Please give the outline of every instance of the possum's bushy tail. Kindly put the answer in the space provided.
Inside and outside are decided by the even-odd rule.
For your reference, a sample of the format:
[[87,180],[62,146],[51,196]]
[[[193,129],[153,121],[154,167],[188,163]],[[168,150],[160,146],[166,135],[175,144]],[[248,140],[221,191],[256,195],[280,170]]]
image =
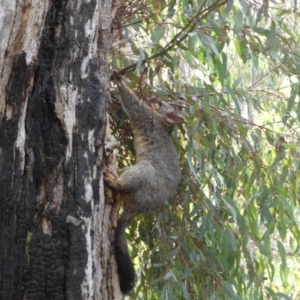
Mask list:
[[134,267],[129,254],[128,247],[125,237],[125,231],[126,227],[130,224],[133,219],[135,215],[130,214],[130,215],[124,212],[118,220],[118,224],[115,233],[115,254],[117,263],[119,279],[121,292],[125,294],[129,293],[134,287],[135,279],[135,272]]

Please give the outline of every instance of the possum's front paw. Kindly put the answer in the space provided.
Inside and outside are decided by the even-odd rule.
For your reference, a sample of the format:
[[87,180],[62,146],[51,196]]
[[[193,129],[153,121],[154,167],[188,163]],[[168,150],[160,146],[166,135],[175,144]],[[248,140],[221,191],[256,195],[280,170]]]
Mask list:
[[118,81],[122,80],[122,78],[121,73],[120,75],[117,71],[113,71],[112,74],[113,79],[118,80]]
[[117,182],[118,176],[112,172],[107,170],[103,172],[104,180],[107,184],[113,188],[115,188],[117,186]]

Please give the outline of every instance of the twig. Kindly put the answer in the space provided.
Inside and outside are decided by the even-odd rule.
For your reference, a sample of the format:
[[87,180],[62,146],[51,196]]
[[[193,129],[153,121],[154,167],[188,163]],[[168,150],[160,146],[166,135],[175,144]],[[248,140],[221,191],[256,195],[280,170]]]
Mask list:
[[[220,3],[215,4],[206,9],[207,10],[201,11],[201,10],[203,6],[201,8],[194,17],[194,18],[190,20],[188,24],[177,34],[175,36],[166,46],[164,49],[157,53],[151,56],[147,59],[144,59],[141,64],[142,65],[151,60],[164,54],[169,51],[176,46],[176,44],[181,42],[182,41],[187,37],[190,32],[194,30],[197,24],[197,18],[201,16],[201,14],[203,14],[202,18],[206,17],[211,11],[227,3],[228,1],[229,0],[225,0]],[[118,71],[120,73],[119,74],[123,75],[127,73],[127,71],[135,69],[138,63],[134,63]],[[179,37],[185,30],[186,32],[181,38],[177,40],[178,36]]]

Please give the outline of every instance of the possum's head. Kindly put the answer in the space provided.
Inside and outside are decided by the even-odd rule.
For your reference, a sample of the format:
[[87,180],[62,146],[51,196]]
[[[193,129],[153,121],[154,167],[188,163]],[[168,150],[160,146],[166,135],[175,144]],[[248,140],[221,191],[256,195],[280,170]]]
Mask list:
[[147,100],[150,106],[157,114],[157,118],[163,123],[164,127],[166,127],[168,131],[172,131],[173,128],[175,124],[177,124],[185,122],[185,118],[177,111],[175,109],[172,105],[157,98],[157,97],[154,96]]

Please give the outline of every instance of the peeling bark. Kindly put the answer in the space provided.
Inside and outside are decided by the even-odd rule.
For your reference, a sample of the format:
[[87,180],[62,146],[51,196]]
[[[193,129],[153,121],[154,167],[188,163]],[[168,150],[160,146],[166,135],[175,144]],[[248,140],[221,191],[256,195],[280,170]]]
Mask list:
[[[0,211],[0,277],[1,299],[114,299],[103,297],[104,293],[111,296],[111,278],[103,277],[105,272],[112,277],[111,246],[110,204],[105,204],[102,173],[104,142],[109,85],[108,36],[111,20],[111,1],[57,1],[13,1],[3,0],[0,6],[0,17],[5,22],[0,23]],[[103,246],[107,247],[105,256]]]

